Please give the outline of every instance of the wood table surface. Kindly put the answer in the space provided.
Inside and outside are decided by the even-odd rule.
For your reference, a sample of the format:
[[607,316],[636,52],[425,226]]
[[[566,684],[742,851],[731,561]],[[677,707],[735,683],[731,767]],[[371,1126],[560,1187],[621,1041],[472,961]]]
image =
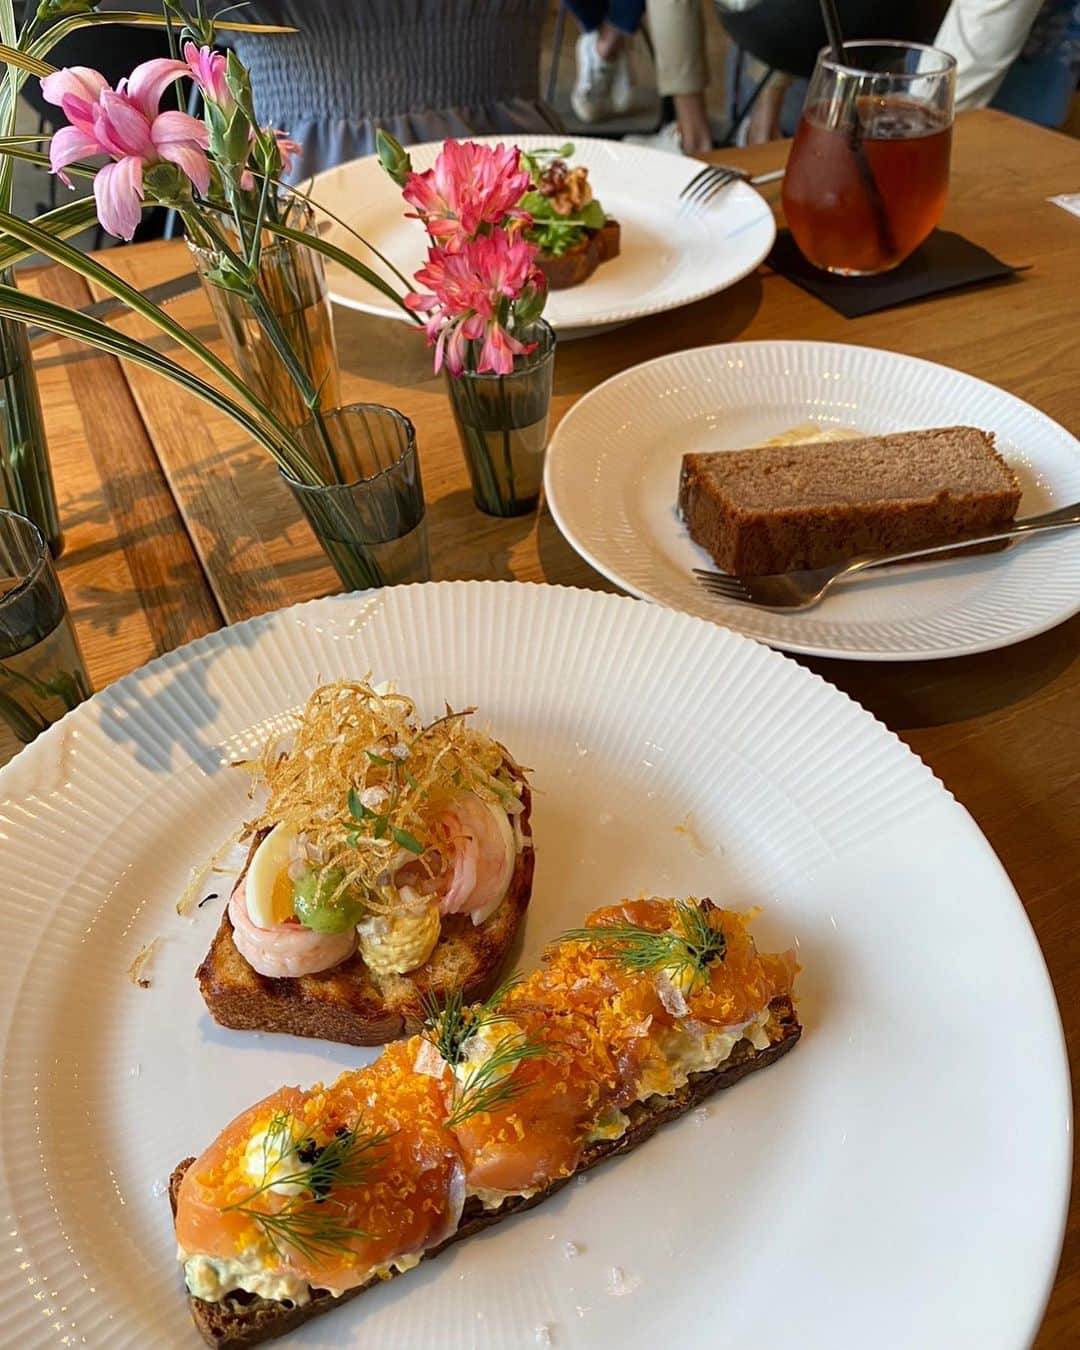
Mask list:
[[[266,456],[227,419],[152,374],[59,342],[36,357],[68,548],[60,568],[94,684],[99,688],[156,654],[223,624],[337,589],[335,577]],[[1025,270],[1021,277],[849,321],[765,267],[721,296],[590,339],[562,344],[557,355],[553,412],[556,419],[594,385],[631,365],[675,350],[732,339],[813,338],[883,347],[939,361],[999,384],[1080,434],[1080,220],[1045,199],[1080,189],[1080,142],[986,110],[957,118],[951,191],[943,223]],[[998,652],[937,662],[880,664],[804,659],[808,665],[861,702],[906,741],[970,810],[1007,868],[1031,917],[1056,986],[1075,1076],[1080,1057],[1080,923],[1072,910],[1080,891],[1080,618],[1026,642]],[[417,426],[428,503],[434,576],[506,578],[615,589],[572,552],[547,512],[511,521],[490,519],[474,510],[442,383],[431,376],[429,353],[409,326],[338,311],[337,318],[345,397],[393,404]],[[1037,1346],[1062,1350],[1080,1343],[1080,1192],[1072,1203],[1063,1260]],[[143,287],[189,269],[185,245],[174,241],[110,250],[106,262]],[[221,351],[220,342],[200,291],[172,303],[170,313]],[[27,286],[76,305],[90,298],[82,282],[49,268],[29,278]],[[755,171],[782,166],[788,146],[778,143],[716,156]],[[1020,1016],[1003,989],[1001,1016]],[[142,321],[126,320],[128,331],[147,334]],[[779,211],[778,185],[764,189]]]

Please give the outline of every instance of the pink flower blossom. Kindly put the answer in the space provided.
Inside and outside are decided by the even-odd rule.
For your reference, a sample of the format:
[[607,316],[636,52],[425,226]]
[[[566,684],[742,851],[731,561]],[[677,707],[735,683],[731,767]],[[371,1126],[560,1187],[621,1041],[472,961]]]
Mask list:
[[225,55],[208,46],[198,48],[190,41],[183,46],[183,57],[192,77],[207,100],[226,110],[235,106],[235,99],[228,86],[226,78],[227,60]]
[[432,239],[448,248],[456,249],[475,236],[483,225],[500,225],[509,217],[527,218],[527,213],[514,209],[530,185],[529,173],[522,167],[518,148],[446,140],[433,168],[421,173],[409,173],[403,189],[404,200],[416,208],[416,216],[422,220]]
[[435,347],[435,371],[445,364],[455,378],[464,371],[469,341],[482,343],[475,367],[478,372],[511,373],[515,356],[529,353],[536,345],[523,343],[509,332],[505,322],[513,302],[544,288],[544,277],[535,264],[536,246],[500,228],[490,235],[464,240],[454,252],[434,245],[429,251],[427,263],[416,274],[416,281],[428,290],[410,292],[404,300],[408,308],[424,316],[427,341]]
[[113,162],[99,169],[93,181],[99,220],[107,232],[130,241],[141,217],[144,166],[168,161],[178,166],[202,193],[209,187],[210,167],[205,153],[209,136],[203,123],[180,111],[159,112],[160,98],[169,84],[189,70],[184,62],[161,58],[140,64],[114,91],[100,73],[84,66],[58,70],[40,81],[45,100],[61,107],[71,125],[57,130],[50,142],[51,169],[70,187],[64,168],[84,156],[106,154]]

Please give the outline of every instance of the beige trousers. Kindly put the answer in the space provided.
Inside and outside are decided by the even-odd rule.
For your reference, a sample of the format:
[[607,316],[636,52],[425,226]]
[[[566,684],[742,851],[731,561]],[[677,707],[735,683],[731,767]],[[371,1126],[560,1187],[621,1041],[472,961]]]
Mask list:
[[705,47],[703,0],[647,0],[647,17],[654,48],[658,90],[661,96],[671,96],[701,93],[706,89],[709,77]]

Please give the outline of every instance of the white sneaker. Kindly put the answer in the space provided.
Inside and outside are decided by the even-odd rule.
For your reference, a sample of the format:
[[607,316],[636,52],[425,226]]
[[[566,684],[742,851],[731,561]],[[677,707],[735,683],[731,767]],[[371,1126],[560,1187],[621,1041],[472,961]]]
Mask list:
[[611,101],[614,112],[619,115],[624,115],[640,108],[655,98],[655,82],[651,75],[650,65],[644,40],[638,32],[626,37],[619,55],[613,63],[615,70],[611,94]]
[[677,121],[671,121],[663,126],[658,132],[651,134],[639,134],[627,135],[623,137],[624,142],[645,146],[666,152],[681,155],[685,153],[683,149]]
[[597,48],[597,32],[581,33],[577,40],[575,49],[576,63],[576,79],[570,98],[572,108],[576,117],[587,123],[604,120],[611,117],[614,111],[613,100],[613,88],[619,61],[608,61],[601,57]]

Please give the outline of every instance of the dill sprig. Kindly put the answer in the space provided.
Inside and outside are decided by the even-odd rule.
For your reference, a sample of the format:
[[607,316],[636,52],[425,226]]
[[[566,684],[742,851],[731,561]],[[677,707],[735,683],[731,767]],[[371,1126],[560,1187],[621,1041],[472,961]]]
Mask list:
[[451,989],[442,1003],[429,990],[421,999],[425,1022],[420,1034],[434,1046],[447,1064],[453,1069],[462,1062],[465,1042],[484,1027],[509,1020],[505,1013],[498,1012],[498,1006],[509,993],[521,983],[523,977],[515,972],[499,985],[487,999],[478,1004],[464,1005],[460,988]]
[[[390,1133],[385,1131],[364,1132],[361,1121],[351,1128],[343,1127],[321,1147],[312,1138],[296,1139],[294,1117],[288,1112],[279,1112],[268,1123],[262,1143],[262,1174],[260,1182],[247,1196],[221,1210],[241,1214],[254,1222],[279,1255],[284,1255],[282,1248],[285,1244],[311,1260],[332,1253],[348,1252],[350,1241],[370,1238],[370,1234],[342,1217],[346,1209],[333,1195],[333,1191],[363,1185],[379,1160]],[[265,1212],[251,1203],[273,1188],[294,1187],[299,1189],[278,1212]],[[291,1172],[281,1166],[282,1161],[295,1156],[298,1164]]]
[[519,1097],[527,1085],[515,1076],[514,1070],[523,1062],[555,1053],[542,1038],[523,1032],[507,1032],[486,1059],[466,1075],[463,1081],[455,1080],[450,1113],[445,1121],[448,1128],[455,1128],[477,1114],[489,1113],[511,1103]]
[[587,942],[599,948],[598,955],[603,959],[616,960],[632,972],[664,972],[673,980],[689,979],[690,989],[700,980],[706,979],[709,965],[716,960],[724,961],[726,954],[726,940],[722,930],[709,924],[707,911],[693,903],[678,901],[676,905],[677,923],[672,929],[657,932],[628,922],[569,930],[562,935],[561,941]]
[[[453,1128],[477,1114],[490,1112],[515,1100],[527,1085],[513,1075],[519,1063],[557,1052],[542,1038],[516,1029],[509,1029],[495,1044],[490,1055],[461,1079],[455,1074],[446,1126]],[[422,999],[426,1021],[420,1035],[433,1045],[452,1071],[465,1062],[467,1043],[485,1028],[514,1022],[512,1018],[500,1010],[501,1001],[523,980],[516,972],[498,986],[485,1001],[464,1006],[460,989],[451,990],[442,1003],[429,994]]]

